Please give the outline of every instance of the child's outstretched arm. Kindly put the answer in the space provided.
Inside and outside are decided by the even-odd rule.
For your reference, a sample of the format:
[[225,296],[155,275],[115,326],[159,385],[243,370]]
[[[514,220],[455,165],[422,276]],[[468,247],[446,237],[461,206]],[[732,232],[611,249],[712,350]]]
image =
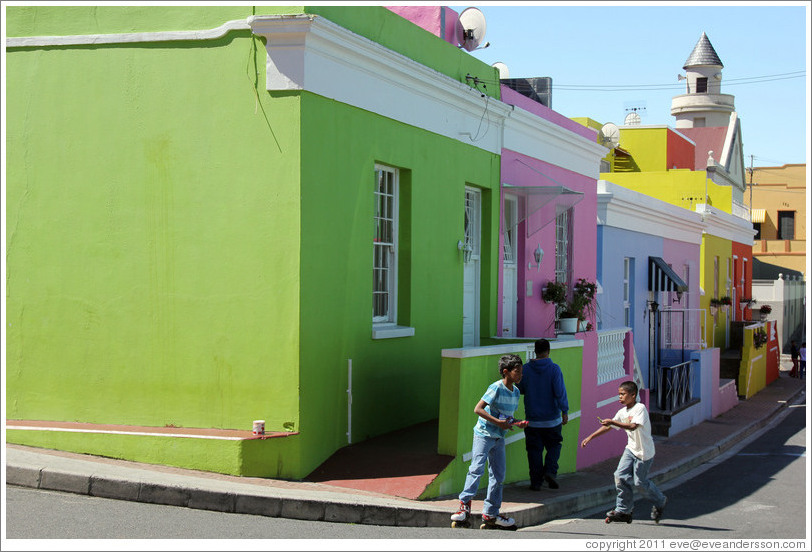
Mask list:
[[611,430],[611,425],[608,423],[612,420],[610,418],[605,420],[600,420],[602,424],[600,428],[595,431],[583,440],[581,444],[581,448],[586,447],[589,442],[593,439]]

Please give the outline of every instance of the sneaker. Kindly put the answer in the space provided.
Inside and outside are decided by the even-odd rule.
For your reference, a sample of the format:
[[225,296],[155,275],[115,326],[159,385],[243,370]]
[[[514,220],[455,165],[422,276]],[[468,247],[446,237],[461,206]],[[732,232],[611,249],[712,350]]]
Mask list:
[[460,505],[458,511],[454,514],[451,515],[451,521],[465,521],[470,515],[471,510],[471,506],[470,501],[466,502],[460,501]]
[[559,485],[555,479],[551,476],[545,474],[544,479],[547,483],[550,489],[558,489]]
[[529,486],[529,490],[534,491],[540,491],[541,489],[541,485],[536,484],[532,484]]
[[660,507],[653,506],[650,515],[651,519],[658,523],[662,517],[663,512],[667,502],[667,497],[663,503]]
[[503,527],[511,527],[515,525],[515,520],[511,517],[507,517],[500,513],[496,516],[490,516],[486,514],[482,514],[483,521],[487,524],[491,524]]

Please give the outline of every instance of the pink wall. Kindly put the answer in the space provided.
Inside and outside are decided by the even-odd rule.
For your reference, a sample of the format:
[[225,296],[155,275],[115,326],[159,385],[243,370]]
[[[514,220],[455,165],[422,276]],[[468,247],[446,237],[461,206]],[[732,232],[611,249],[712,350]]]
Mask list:
[[[581,408],[579,443],[599,427],[596,417],[605,418],[612,418],[622,406],[617,399],[619,385],[624,381],[633,379],[633,363],[631,351],[633,347],[633,336],[629,331],[624,341],[626,363],[625,367],[626,377],[597,386],[597,333],[593,331],[578,334],[584,341],[584,361],[582,369]],[[627,442],[626,432],[622,431],[612,431],[591,442],[586,448],[579,448],[576,463],[576,471],[601,461],[619,456]],[[647,395],[642,395],[638,398],[647,405]],[[599,407],[596,405],[614,398],[612,402]]]
[[689,270],[689,293],[683,296],[681,303],[673,306],[680,308],[689,308],[694,309],[699,308],[700,290],[700,262],[701,248],[700,244],[695,244],[669,239],[663,239],[663,259],[674,269],[678,276],[683,277],[684,273],[683,265],[692,264]]
[[[570,189],[579,192],[584,192],[584,197],[573,209],[573,243],[572,268],[573,282],[579,278],[585,278],[596,281],[597,239],[596,230],[597,207],[596,180],[527,156],[508,150],[502,150],[502,182],[515,186],[556,186],[560,183]],[[519,304],[517,320],[517,335],[529,337],[554,337],[554,306],[546,303],[541,298],[542,287],[555,278],[555,224],[553,220],[530,236],[526,236],[525,225],[519,225],[518,256],[518,294]],[[502,284],[503,236],[500,231],[500,250],[498,319],[502,321]],[[539,270],[528,268],[528,263],[533,257],[533,252],[539,244],[545,253]],[[532,282],[532,296],[527,297],[527,280]],[[596,326],[595,320],[591,319],[592,325]]]

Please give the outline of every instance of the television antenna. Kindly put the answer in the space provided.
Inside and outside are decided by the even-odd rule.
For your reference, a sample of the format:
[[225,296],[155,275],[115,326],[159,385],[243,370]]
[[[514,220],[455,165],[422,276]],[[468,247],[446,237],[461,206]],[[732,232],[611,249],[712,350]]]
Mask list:
[[[459,17],[457,27],[457,34],[460,47],[470,52],[479,49],[486,32],[486,23],[484,15],[480,10],[474,7],[469,7],[462,11]],[[482,48],[489,46],[487,42]]]
[[641,125],[641,117],[634,110],[626,115],[624,121],[624,125],[630,126]]

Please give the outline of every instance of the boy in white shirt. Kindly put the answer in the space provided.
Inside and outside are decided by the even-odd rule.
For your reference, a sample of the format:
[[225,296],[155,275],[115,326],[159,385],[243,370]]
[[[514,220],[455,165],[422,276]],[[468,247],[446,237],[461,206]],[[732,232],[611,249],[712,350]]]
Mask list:
[[611,521],[624,521],[631,524],[634,501],[633,494],[635,485],[641,488],[642,493],[654,502],[650,518],[659,524],[667,499],[648,477],[655,453],[648,412],[644,404],[636,401],[638,390],[637,385],[632,381],[625,381],[618,388],[619,400],[623,406],[612,419],[600,419],[601,427],[582,441],[581,446],[585,447],[594,438],[607,432],[611,429],[624,429],[628,437],[628,442],[620,459],[614,475],[617,491],[616,508],[607,513],[607,523]]

